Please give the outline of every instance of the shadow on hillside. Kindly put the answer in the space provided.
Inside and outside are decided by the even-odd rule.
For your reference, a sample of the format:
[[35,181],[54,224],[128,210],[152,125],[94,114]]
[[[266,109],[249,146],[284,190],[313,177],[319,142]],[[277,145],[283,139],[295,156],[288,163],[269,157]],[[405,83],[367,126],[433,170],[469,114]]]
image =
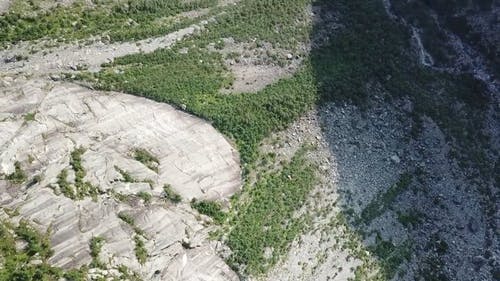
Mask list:
[[494,184],[495,152],[488,149],[490,141],[481,129],[487,118],[493,118],[494,124],[498,123],[497,114],[487,115],[492,103],[485,86],[468,74],[452,75],[433,71],[419,65],[411,43],[409,28],[386,15],[382,1],[342,0],[338,1],[318,1],[313,11],[315,16],[311,60],[321,98],[318,111],[325,137],[336,162],[339,176],[337,187],[340,195],[340,205],[352,228],[364,238],[366,248],[379,260],[386,279],[401,280],[499,280],[500,264],[493,258],[500,248],[500,242],[493,217],[498,211],[498,191]]

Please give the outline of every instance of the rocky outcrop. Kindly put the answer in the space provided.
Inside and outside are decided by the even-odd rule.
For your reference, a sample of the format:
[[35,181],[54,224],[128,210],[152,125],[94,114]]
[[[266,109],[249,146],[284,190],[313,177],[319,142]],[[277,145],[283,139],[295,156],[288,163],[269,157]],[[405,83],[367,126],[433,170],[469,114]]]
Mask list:
[[[241,182],[238,154],[225,138],[206,122],[171,107],[141,98],[113,92],[96,92],[74,85],[48,81],[4,78],[0,99],[0,132],[0,174],[9,175],[15,171],[14,163],[19,163],[27,178],[21,186],[6,180],[0,180],[0,206],[19,211],[11,220],[27,219],[40,230],[49,232],[54,255],[48,260],[51,264],[65,268],[75,268],[91,263],[89,244],[92,237],[101,237],[105,240],[98,260],[107,264],[107,270],[92,273],[110,276],[121,264],[138,273],[146,280],[238,280],[236,276],[216,253],[214,244],[207,239],[211,227],[206,227],[208,218],[201,217],[188,205],[191,198],[223,201],[240,188]],[[85,196],[77,200],[66,198],[60,178],[61,170],[68,171],[66,180],[76,190],[78,181],[83,181],[98,190],[97,196]],[[170,185],[173,190],[182,196],[184,202],[175,204],[165,199],[163,189],[164,185]],[[148,258],[141,264],[135,253],[136,245],[135,237],[140,234]],[[139,149],[148,153],[158,162],[153,167],[135,157],[134,152]],[[81,161],[85,174],[83,180],[76,168],[74,150],[81,148]],[[145,201],[134,195],[142,191],[152,195],[152,199]]]

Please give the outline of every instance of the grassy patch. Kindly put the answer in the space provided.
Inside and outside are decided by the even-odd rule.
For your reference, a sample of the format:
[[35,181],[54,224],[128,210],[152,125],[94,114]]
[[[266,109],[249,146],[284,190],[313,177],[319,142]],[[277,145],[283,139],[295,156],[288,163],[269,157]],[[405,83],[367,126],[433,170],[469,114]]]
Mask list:
[[130,175],[131,174],[124,170],[123,170],[116,166],[115,167],[116,171],[118,171],[122,177],[124,182],[133,183],[138,181]]
[[62,194],[67,197],[73,200],[81,200],[88,196],[92,198],[93,200],[97,200],[97,196],[99,193],[98,188],[94,186],[89,182],[84,180],[85,175],[86,177],[86,172],[82,164],[82,156],[85,151],[86,150],[82,148],[78,148],[73,151],[70,156],[70,165],[75,174],[75,181],[74,185],[67,181],[68,172],[65,168],[60,172],[57,178],[57,183],[59,187]]
[[238,41],[253,41],[259,44],[262,42],[270,42],[275,46],[290,49],[296,49],[300,43],[308,42],[310,35],[311,27],[306,7],[313,2],[310,0],[274,0],[270,1],[250,0],[242,0],[235,6],[230,7],[222,14],[216,17],[217,22],[206,26],[210,31],[200,35],[197,41],[203,44],[207,42],[216,42],[222,38],[232,37]]
[[134,159],[140,162],[150,169],[156,172],[158,172],[158,170],[159,160],[149,152],[147,150],[141,149],[136,149],[133,151],[133,155]]
[[63,169],[59,174],[57,178],[57,183],[59,187],[62,194],[67,197],[71,199],[76,200],[76,197],[74,189],[67,180],[68,173],[66,169]]
[[134,251],[139,263],[144,264],[146,261],[148,254],[142,237],[140,236],[144,236],[144,232],[139,228],[135,225],[135,221],[133,217],[121,211],[118,215],[119,218],[126,223],[131,226],[135,233],[134,237],[134,241],[135,245]]
[[226,213],[222,211],[222,207],[220,203],[212,201],[198,201],[194,199],[193,200],[190,205],[200,213],[208,216],[212,218],[213,218],[216,223],[221,224],[225,221],[226,217]]
[[34,121],[35,119],[36,113],[27,113],[29,114],[24,115],[24,121],[27,122]]
[[167,184],[165,184],[163,188],[164,194],[164,195],[167,199],[173,203],[178,203],[182,201],[182,197],[172,189],[171,185]]
[[140,277],[139,276],[136,272],[131,271],[129,268],[124,265],[120,265],[118,268],[118,272],[119,271],[121,275],[121,280],[140,281],[141,281]]
[[99,193],[98,189],[89,182],[84,180],[85,175],[86,177],[86,172],[82,164],[82,158],[81,158],[85,151],[86,150],[81,147],[74,150],[71,154],[70,160],[70,164],[73,169],[75,173],[75,182],[76,198],[80,200],[87,196],[89,196],[96,200]]
[[370,223],[374,219],[383,214],[392,204],[398,195],[405,191],[408,187],[412,179],[411,175],[405,173],[401,175],[397,183],[391,186],[388,190],[377,195],[365,208],[361,213],[360,217],[360,221],[364,223]]
[[[249,190],[249,199],[237,206],[236,215],[230,223],[232,227],[227,242],[232,251],[228,261],[232,266],[248,274],[261,274],[277,262],[282,255],[287,251],[290,244],[297,235],[302,231],[304,224],[302,220],[294,216],[295,212],[301,208],[315,183],[314,168],[307,163],[304,155],[305,151],[301,150],[281,171],[264,176]],[[272,253],[266,256],[266,251]]]
[[143,200],[145,204],[149,204],[150,203],[152,199],[152,195],[150,193],[143,191],[139,192],[136,195]]
[[135,225],[135,221],[133,217],[130,215],[124,212],[120,212],[118,215],[119,220],[120,219],[132,227],[132,228],[137,235],[144,235],[144,231]]
[[15,184],[21,184],[26,181],[27,177],[25,172],[23,170],[20,162],[16,161],[14,165],[15,169],[13,173],[6,176],[6,179],[10,181]]
[[90,254],[92,258],[92,261],[89,266],[92,268],[105,268],[105,265],[99,260],[99,256],[103,245],[105,241],[102,237],[97,236],[91,238],[89,248],[90,246]]
[[131,226],[135,226],[135,221],[133,217],[128,214],[124,212],[120,212],[118,215],[118,219],[119,218],[123,221]]
[[135,246],[134,251],[137,258],[140,264],[144,264],[146,262],[148,255],[143,239],[138,235],[135,235],[134,238]]

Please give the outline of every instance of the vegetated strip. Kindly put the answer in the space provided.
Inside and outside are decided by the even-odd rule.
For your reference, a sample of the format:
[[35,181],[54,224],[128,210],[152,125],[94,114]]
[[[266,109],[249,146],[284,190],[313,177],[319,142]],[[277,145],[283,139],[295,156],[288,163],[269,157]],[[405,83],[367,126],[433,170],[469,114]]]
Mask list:
[[394,245],[393,242],[384,240],[381,237],[379,233],[377,233],[375,244],[367,247],[369,250],[377,256],[380,262],[381,270],[380,274],[383,276],[384,280],[391,280],[395,275],[398,271],[399,266],[405,261],[410,259],[412,251],[411,250],[412,244],[410,240],[406,240],[402,242],[398,245]]
[[119,218],[130,226],[134,231],[135,232],[134,237],[135,246],[134,251],[137,259],[140,264],[144,264],[147,260],[148,256],[148,253],[143,239],[145,239],[145,235],[144,231],[135,225],[135,219],[130,215],[124,212],[120,212],[118,215],[118,219]]
[[378,194],[362,211],[360,217],[361,222],[365,223],[369,223],[374,219],[381,215],[389,208],[396,198],[396,197],[407,189],[411,182],[412,176],[407,173],[403,173],[400,177],[397,183],[393,185],[387,190]]
[[282,255],[287,251],[291,243],[302,231],[305,225],[303,218],[294,215],[303,205],[316,180],[315,173],[315,168],[308,163],[305,157],[306,150],[302,149],[292,158],[291,162],[285,165],[281,171],[264,176],[251,188],[248,200],[237,205],[235,214],[230,223],[232,228],[228,236],[227,243],[233,252],[227,261],[233,267],[248,274],[258,275],[263,273],[277,262]]

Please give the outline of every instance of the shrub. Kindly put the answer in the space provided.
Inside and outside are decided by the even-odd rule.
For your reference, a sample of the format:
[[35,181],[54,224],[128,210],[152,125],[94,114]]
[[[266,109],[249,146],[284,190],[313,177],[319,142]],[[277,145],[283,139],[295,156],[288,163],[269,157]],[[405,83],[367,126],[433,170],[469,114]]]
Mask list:
[[36,254],[40,254],[40,255],[44,260],[49,258],[53,253],[52,249],[51,249],[48,235],[41,235],[34,229],[25,221],[21,220],[18,227],[15,230],[15,234],[28,243],[26,251],[28,255],[33,256]]
[[15,184],[21,184],[26,181],[27,177],[25,173],[22,169],[21,163],[17,161],[16,161],[14,165],[15,167],[15,171],[11,174],[7,175],[6,179],[14,183]]
[[148,255],[147,251],[145,247],[144,241],[142,239],[139,235],[135,235],[134,237],[135,245],[135,254],[140,264],[144,264],[146,262]]
[[70,159],[70,164],[73,169],[75,173],[75,194],[73,199],[81,200],[87,196],[91,196],[95,201],[99,192],[97,187],[93,186],[90,182],[84,180],[85,175],[86,177],[86,172],[82,164],[82,156],[85,152],[85,148],[81,147],[72,151]]
[[115,168],[122,176],[124,182],[133,183],[138,181],[132,177],[132,175],[126,171],[121,169],[117,166],[115,166]]
[[96,237],[92,237],[89,244],[90,250],[90,254],[92,258],[92,262],[90,263],[90,267],[93,268],[105,268],[105,265],[100,261],[99,260],[99,256],[104,242],[104,238],[97,236]]
[[67,181],[67,179],[68,173],[66,169],[63,169],[59,174],[57,178],[57,183],[59,187],[62,194],[67,197],[71,199],[76,200],[76,196],[73,188]]
[[166,183],[163,187],[163,190],[166,198],[172,202],[174,203],[178,203],[182,201],[182,197],[172,189],[171,185],[167,184]]
[[121,212],[118,214],[118,218],[119,218],[126,223],[132,226],[135,226],[135,221],[133,217],[128,214],[124,213],[126,212]]
[[35,117],[36,113],[29,113],[24,116],[24,121],[27,122],[34,121],[35,119]]
[[200,213],[208,216],[212,218],[216,223],[221,224],[223,223],[226,218],[226,213],[222,211],[222,207],[220,203],[212,201],[198,201],[194,198],[190,205]]
[[150,153],[147,151],[143,149],[136,149],[133,151],[134,159],[140,162],[150,169],[156,172],[158,172],[158,170],[159,160]]
[[145,204],[146,203],[147,204],[151,202],[152,196],[150,193],[144,191],[140,191],[142,192],[137,193],[137,196],[143,200]]

